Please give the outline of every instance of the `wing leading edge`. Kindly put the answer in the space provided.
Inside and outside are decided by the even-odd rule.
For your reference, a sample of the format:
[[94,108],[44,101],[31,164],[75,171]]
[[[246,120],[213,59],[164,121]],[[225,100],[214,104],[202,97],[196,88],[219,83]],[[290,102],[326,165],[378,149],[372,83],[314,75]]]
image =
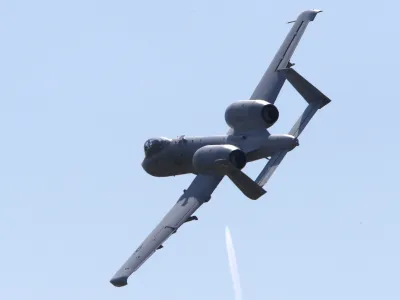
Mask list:
[[138,269],[150,256],[154,254],[157,249],[174,233],[182,226],[201,205],[209,200],[213,192],[221,181],[224,176],[215,176],[197,175],[188,188],[183,194],[172,208],[157,226],[115,274],[110,281],[114,286],[121,287],[127,285],[127,281],[130,275]]

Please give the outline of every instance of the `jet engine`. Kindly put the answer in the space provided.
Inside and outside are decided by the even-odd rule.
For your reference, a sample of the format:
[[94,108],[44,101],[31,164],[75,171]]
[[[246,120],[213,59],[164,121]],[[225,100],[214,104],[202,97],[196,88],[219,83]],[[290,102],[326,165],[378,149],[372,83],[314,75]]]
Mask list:
[[263,100],[241,100],[231,104],[225,111],[225,119],[227,124],[236,131],[242,131],[255,129],[268,128],[272,126],[279,118],[279,112],[275,105]]
[[224,172],[219,163],[224,161],[229,162],[236,168],[240,170],[245,166],[247,162],[245,153],[237,147],[232,145],[210,145],[202,147],[196,151],[193,157],[193,165],[197,173],[202,174],[208,174],[212,173],[223,174]]

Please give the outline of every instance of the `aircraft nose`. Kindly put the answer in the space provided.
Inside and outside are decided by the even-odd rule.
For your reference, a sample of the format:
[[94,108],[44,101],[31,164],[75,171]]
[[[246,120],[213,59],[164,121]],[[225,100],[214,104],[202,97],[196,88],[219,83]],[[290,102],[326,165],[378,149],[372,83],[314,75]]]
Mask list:
[[150,175],[155,176],[159,175],[159,171],[157,167],[156,161],[152,160],[154,159],[145,158],[141,164],[143,169]]
[[150,164],[149,160],[145,158],[142,162],[142,164],[141,164],[143,169],[148,173],[150,174],[151,173],[150,170]]

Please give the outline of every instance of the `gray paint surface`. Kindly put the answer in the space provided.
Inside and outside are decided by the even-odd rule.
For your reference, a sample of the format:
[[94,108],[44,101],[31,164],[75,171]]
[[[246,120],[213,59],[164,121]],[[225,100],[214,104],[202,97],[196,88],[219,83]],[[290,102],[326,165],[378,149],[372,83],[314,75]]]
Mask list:
[[[163,243],[185,223],[197,219],[193,214],[202,204],[209,201],[212,194],[225,175],[249,198],[255,200],[262,196],[265,192],[262,188],[266,183],[287,153],[299,145],[297,138],[318,109],[329,103],[330,100],[299,74],[291,68],[290,59],[309,22],[314,20],[318,10],[308,10],[301,13],[298,17],[249,100],[231,105],[226,112],[231,127],[227,135],[218,136],[188,137],[183,136],[176,139],[161,138],[149,139],[145,145],[145,156],[142,166],[146,172],[153,176],[161,177],[188,174],[196,174],[194,180],[163,219],[114,275],[110,281],[113,285],[118,287],[125,286],[130,275],[135,271],[158,250],[163,248]],[[277,121],[276,108],[274,104],[281,89],[287,78],[309,105],[288,134],[272,135],[266,130]],[[254,181],[241,171],[245,164],[252,161],[270,157],[269,161],[256,180]]]

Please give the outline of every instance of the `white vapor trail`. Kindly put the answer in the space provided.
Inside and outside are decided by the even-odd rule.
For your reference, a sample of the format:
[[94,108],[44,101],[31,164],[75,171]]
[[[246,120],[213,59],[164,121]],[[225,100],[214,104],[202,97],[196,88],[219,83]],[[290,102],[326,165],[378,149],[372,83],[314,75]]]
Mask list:
[[230,268],[233,284],[234,289],[235,297],[236,300],[241,300],[242,298],[240,282],[239,274],[237,264],[235,253],[231,236],[230,231],[228,226],[226,226],[225,235],[226,239],[226,243]]

